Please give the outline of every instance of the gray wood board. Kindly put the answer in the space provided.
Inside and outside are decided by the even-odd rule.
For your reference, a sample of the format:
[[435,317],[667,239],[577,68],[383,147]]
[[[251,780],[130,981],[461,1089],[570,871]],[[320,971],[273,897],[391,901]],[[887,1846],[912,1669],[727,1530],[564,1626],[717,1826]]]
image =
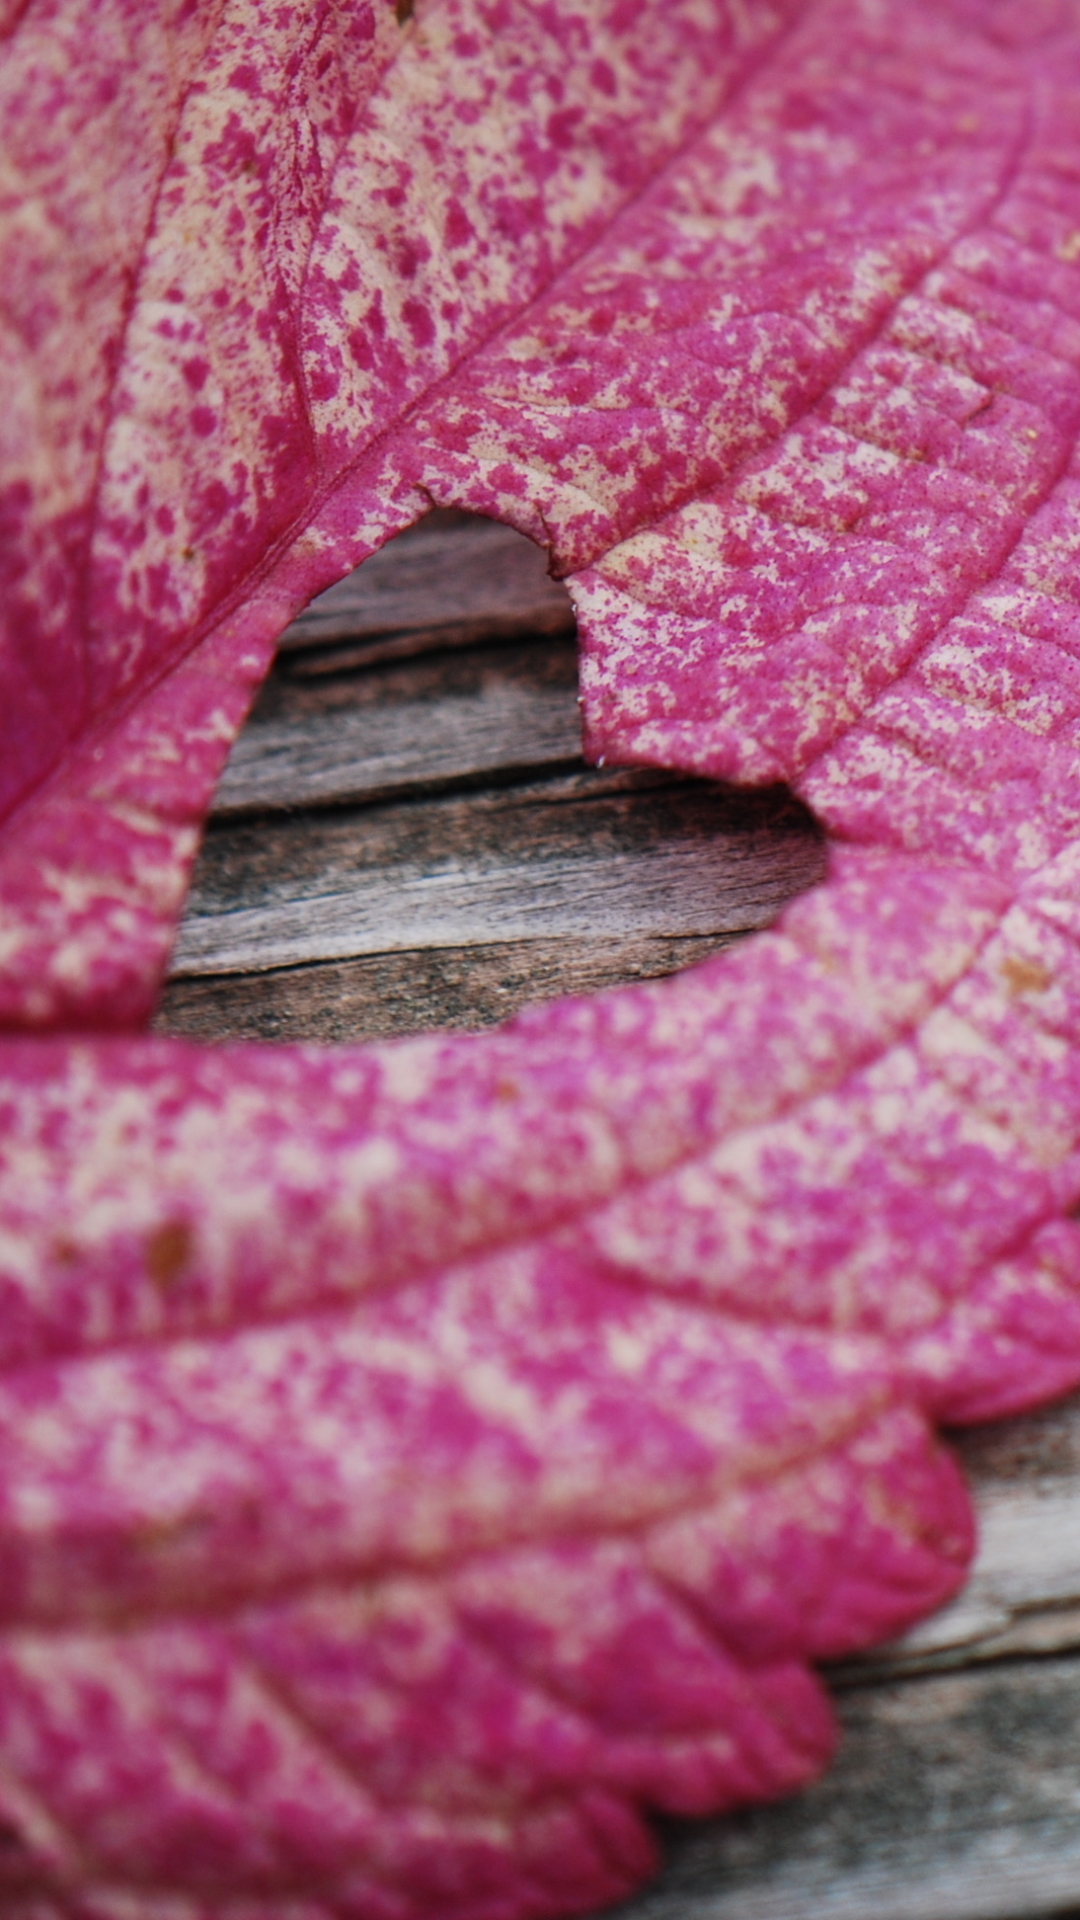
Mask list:
[[236,743],[215,797],[212,814],[219,818],[260,811],[368,800],[582,763],[575,644],[568,640],[550,640],[538,643],[471,648],[466,652],[298,683],[285,672],[274,673]]
[[593,993],[631,981],[666,975],[707,957],[735,937],[726,935],[680,938],[633,934],[622,939],[534,940],[384,954],[257,973],[173,979],[167,984],[155,1023],[156,1030],[212,1041],[227,1039],[348,1043],[448,1027],[473,1030],[503,1021],[528,1004],[562,995]]
[[573,629],[573,614],[566,589],[547,574],[547,553],[511,528],[473,516],[433,515],[371,556],[362,566],[314,600],[283,634],[278,650],[289,653],[352,640],[374,642],[399,634],[402,645],[377,648],[381,657],[417,652],[434,641],[444,644],[527,633],[564,633]]
[[628,935],[699,936],[745,932],[769,922],[788,898],[821,877],[823,844],[804,811],[776,793],[745,797],[702,785],[607,791],[603,775],[581,775],[563,781],[468,797],[220,826],[206,839],[171,965],[174,976],[242,972],[378,953],[556,938],[619,939]]

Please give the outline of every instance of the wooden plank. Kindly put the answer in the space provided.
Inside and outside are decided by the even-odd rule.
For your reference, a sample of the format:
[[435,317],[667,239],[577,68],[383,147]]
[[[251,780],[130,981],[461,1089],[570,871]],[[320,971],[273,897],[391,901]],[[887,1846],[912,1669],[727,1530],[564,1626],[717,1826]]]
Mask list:
[[823,844],[806,813],[782,794],[739,795],[702,783],[611,790],[615,782],[601,774],[582,774],[558,782],[469,797],[223,826],[207,835],[173,960],[174,976],[251,971],[371,954],[538,939],[719,936],[748,931],[772,919],[786,900],[821,876]]
[[844,1739],[837,1762],[821,1782],[791,1802],[711,1822],[668,1826],[666,1869],[651,1889],[614,1913],[610,1920],[1011,1920],[1057,1913],[1080,1901],[1080,1658],[1031,1661],[853,1689],[838,1701]]
[[593,993],[630,981],[666,975],[705,958],[733,936],[675,938],[644,935],[617,940],[535,940],[501,943],[482,948],[448,948],[385,954],[261,973],[174,979],[167,984],[154,1029],[214,1042],[226,1039],[347,1043],[447,1027],[474,1030],[503,1021],[528,1004],[562,995]]
[[550,641],[469,649],[466,653],[336,675],[333,679],[298,683],[280,672],[274,675],[237,741],[215,797],[213,815],[220,819],[255,811],[371,800],[491,778],[582,765],[575,645],[572,641]]
[[[537,622],[536,580],[552,624],[571,618],[565,592],[546,579],[537,549],[506,530],[465,516],[437,515],[366,563],[349,585],[350,625],[370,629],[358,653],[319,654],[317,676],[298,672],[311,658],[287,652],[266,684],[222,781],[180,944],[155,1026],[201,1036],[349,1040],[449,1024],[474,1028],[507,1016],[527,1001],[670,972],[772,917],[784,898],[820,875],[822,851],[807,815],[780,794],[738,797],[657,773],[591,772],[580,759],[576,647],[571,636],[512,638],[521,621]],[[371,637],[385,621],[477,606],[486,592],[489,619],[501,621],[497,642],[446,649],[447,628],[405,636],[409,659],[372,658]],[[423,801],[450,789],[525,779],[547,774],[516,793],[481,791],[465,809],[358,807],[364,802]],[[253,816],[303,808],[338,809],[334,814],[257,822]],[[360,588],[382,565],[389,571],[365,614]],[[447,565],[460,574],[458,597],[444,591]],[[499,577],[498,554],[516,556]]]
[[[573,615],[566,589],[548,576],[545,551],[508,527],[473,516],[436,513],[370,557],[363,566],[314,600],[283,634],[278,649],[286,654],[362,642],[355,650],[356,661],[405,657],[431,648],[532,634],[564,634],[573,630]],[[313,659],[306,670],[318,672],[320,663]]]

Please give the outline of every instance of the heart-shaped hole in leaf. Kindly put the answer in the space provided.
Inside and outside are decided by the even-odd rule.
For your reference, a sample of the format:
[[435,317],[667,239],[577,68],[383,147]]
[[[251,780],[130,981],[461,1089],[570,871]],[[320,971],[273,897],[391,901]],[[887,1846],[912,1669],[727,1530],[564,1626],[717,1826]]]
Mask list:
[[526,1001],[668,973],[769,922],[788,898],[822,876],[823,848],[810,814],[782,787],[749,793],[651,770],[587,768],[581,756],[574,621],[568,594],[547,574],[543,552],[511,529],[477,516],[436,512],[314,602],[284,635],[277,663],[221,781],[158,1026],[205,1037],[353,1039],[442,1025],[477,1027],[505,1017]]

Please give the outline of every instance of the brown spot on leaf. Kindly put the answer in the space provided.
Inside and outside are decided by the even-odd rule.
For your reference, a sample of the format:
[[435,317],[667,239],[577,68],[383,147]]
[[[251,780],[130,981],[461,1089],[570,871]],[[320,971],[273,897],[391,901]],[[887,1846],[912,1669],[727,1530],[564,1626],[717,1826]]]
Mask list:
[[149,1554],[167,1555],[190,1546],[206,1533],[210,1523],[207,1515],[196,1511],[183,1513],[175,1517],[150,1520],[133,1528],[133,1538],[141,1550]]
[[1002,963],[1001,972],[1012,994],[1017,995],[1029,992],[1043,992],[1052,984],[1052,975],[1040,962],[1012,955]]
[[188,1222],[182,1219],[164,1221],[148,1235],[146,1243],[146,1264],[151,1277],[161,1288],[168,1288],[178,1280],[189,1263],[193,1248],[193,1232]]
[[404,25],[413,17],[414,7],[414,0],[396,0],[396,18],[399,25]]

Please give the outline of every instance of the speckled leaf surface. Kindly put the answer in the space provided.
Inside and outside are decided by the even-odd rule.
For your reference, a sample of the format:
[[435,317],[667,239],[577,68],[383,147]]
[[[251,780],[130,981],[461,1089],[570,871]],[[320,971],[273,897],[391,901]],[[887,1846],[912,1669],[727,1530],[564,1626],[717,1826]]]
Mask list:
[[[0,1887],[14,1920],[538,1920],[618,1898],[654,1863],[645,1808],[701,1812],[791,1790],[828,1759],[832,1720],[808,1663],[890,1634],[955,1590],[972,1548],[967,1496],[932,1427],[1015,1409],[1080,1381],[1080,224],[1080,11],[1072,0],[563,0],[421,0],[412,19],[353,0],[274,7],[243,0],[23,0],[2,26],[3,621],[0,717]],[[593,754],[797,787],[831,832],[831,876],[766,934],[677,980],[535,1010],[498,1033],[333,1051],[193,1046],[143,1037],[212,787],[285,620],[433,500],[496,514],[549,545],[579,608],[587,736]]]

